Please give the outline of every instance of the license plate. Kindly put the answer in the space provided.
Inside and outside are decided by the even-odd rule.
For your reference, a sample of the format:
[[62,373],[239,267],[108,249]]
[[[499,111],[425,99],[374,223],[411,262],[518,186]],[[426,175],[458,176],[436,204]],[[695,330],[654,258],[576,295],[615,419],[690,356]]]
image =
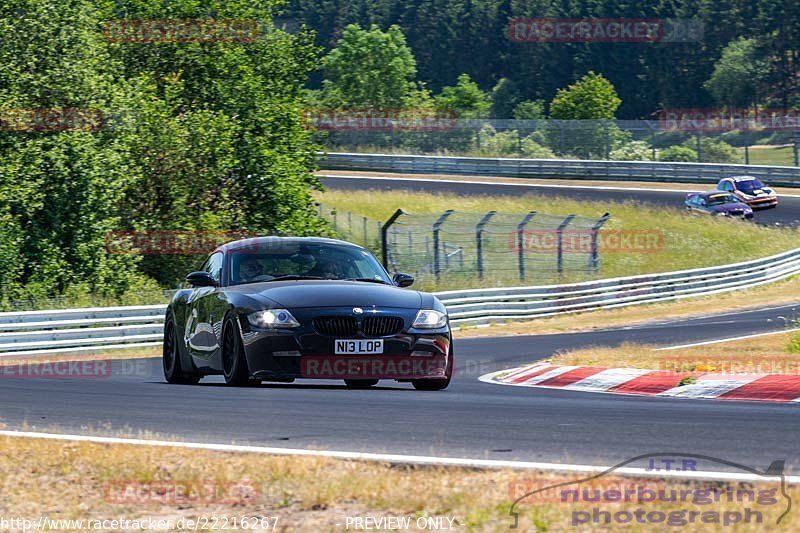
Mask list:
[[377,339],[373,340],[335,340],[335,355],[352,354],[360,355],[365,354],[382,354],[384,348],[383,339]]

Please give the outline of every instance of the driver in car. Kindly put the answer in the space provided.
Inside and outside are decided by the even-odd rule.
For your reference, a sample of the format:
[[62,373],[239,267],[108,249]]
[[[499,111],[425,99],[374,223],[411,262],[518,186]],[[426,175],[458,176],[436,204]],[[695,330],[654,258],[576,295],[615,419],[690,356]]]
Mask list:
[[264,278],[268,279],[271,276],[264,276],[261,263],[256,258],[246,258],[239,263],[238,270],[238,278],[240,282],[247,282],[258,281],[258,278]]

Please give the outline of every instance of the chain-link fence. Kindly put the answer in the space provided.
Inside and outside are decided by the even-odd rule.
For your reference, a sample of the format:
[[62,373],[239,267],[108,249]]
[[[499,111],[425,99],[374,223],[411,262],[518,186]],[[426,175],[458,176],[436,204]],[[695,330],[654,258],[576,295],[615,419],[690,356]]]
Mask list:
[[327,219],[335,233],[343,239],[365,247],[377,254],[381,251],[382,222],[365,216],[319,203],[317,207],[319,215]]
[[432,214],[412,214],[399,210],[385,222],[320,204],[319,213],[330,221],[332,228],[341,238],[367,247],[377,255],[391,273],[400,272],[411,274],[421,281],[437,285],[444,276],[450,285],[502,286],[526,281],[553,280],[568,274],[571,279],[595,277],[601,266],[599,232],[611,215],[607,213],[597,219],[571,215],[554,215],[532,211],[527,213],[469,212],[448,211]]
[[572,215],[553,215],[532,211],[525,214],[460,212],[449,210],[439,214],[415,215],[398,211],[383,227],[382,256],[390,272],[404,272],[412,274],[417,278],[438,280],[445,275],[449,278],[471,278],[496,284],[516,283],[522,281],[552,279],[566,273],[596,274],[600,267],[598,232],[610,215],[594,219]]
[[346,115],[335,123],[317,123],[316,139],[332,151],[355,151],[468,155],[489,157],[564,158],[618,160],[652,160],[697,162],[789,165],[800,166],[800,118],[796,115],[775,115],[743,119],[698,111],[699,116],[688,113],[665,116],[654,120],[562,120],[444,119],[433,122],[405,123],[398,121],[365,122],[364,117],[349,121]]

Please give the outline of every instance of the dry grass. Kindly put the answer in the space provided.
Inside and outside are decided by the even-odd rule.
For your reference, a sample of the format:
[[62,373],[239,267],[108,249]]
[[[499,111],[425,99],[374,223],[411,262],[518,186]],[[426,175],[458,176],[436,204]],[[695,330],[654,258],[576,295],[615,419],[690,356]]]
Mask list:
[[789,305],[796,303],[800,304],[800,277],[795,277],[787,280],[745,290],[734,291],[705,297],[690,298],[669,302],[630,306],[623,308],[568,314],[531,320],[498,324],[483,328],[463,327],[454,332],[458,338],[536,334],[548,334],[606,329],[708,315],[714,313],[742,311],[767,306]]
[[[525,493],[555,483],[580,479],[527,472],[466,470],[454,468],[404,468],[381,464],[310,458],[225,453],[194,450],[62,442],[33,439],[0,437],[0,518],[96,519],[191,518],[278,517],[278,531],[332,531],[345,529],[347,517],[435,517],[455,519],[454,530],[507,531],[511,523],[509,512],[513,500]],[[571,530],[572,512],[586,509],[586,505],[528,499],[520,507],[520,531]],[[738,527],[742,532],[770,527],[785,508],[785,500],[773,505],[751,505],[763,513],[763,524]],[[697,504],[638,504],[648,511],[698,508]],[[699,506],[700,511],[741,511],[743,504],[721,503]],[[659,486],[668,489],[712,488],[720,485],[673,482]],[[788,529],[800,527],[800,513],[790,514],[784,522]],[[631,503],[605,503],[602,508],[613,511],[631,509]],[[181,487],[191,495],[185,499],[170,497]],[[720,531],[729,529],[723,526],[705,525],[703,531]],[[651,531],[646,525],[634,525],[629,531]],[[776,484],[754,486],[761,489],[775,489]],[[618,480],[605,479],[603,488]],[[160,486],[157,495],[148,490]],[[139,486],[138,494],[127,490]],[[800,492],[790,486],[790,495]],[[204,485],[206,492],[195,490]]]
[[758,373],[790,374],[795,375],[800,374],[800,351],[798,347],[800,336],[797,332],[782,332],[777,334],[767,335],[746,339],[671,350],[657,350],[655,346],[632,343],[625,343],[616,348],[604,347],[588,347],[560,353],[549,359],[553,364],[564,365],[581,365],[607,367],[628,367],[681,372]]
[[39,364],[78,361],[99,361],[115,359],[135,359],[156,357],[161,355],[161,346],[154,346],[154,347],[118,349],[85,353],[69,354],[61,354],[21,357],[15,357],[11,355],[0,357],[0,367],[5,366],[10,366],[34,364]]

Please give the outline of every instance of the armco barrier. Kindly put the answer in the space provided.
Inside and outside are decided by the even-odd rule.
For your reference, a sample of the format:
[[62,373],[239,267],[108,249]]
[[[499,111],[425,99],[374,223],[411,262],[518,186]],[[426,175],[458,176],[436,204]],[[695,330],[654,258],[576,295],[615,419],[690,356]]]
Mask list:
[[[483,325],[495,322],[550,316],[558,314],[657,302],[743,289],[779,280],[800,273],[800,248],[769,257],[728,265],[649,275],[644,275],[560,285],[449,291],[436,293],[447,307],[453,325]],[[161,342],[165,305],[146,306],[0,313],[0,357],[38,355],[139,347],[158,346]]]
[[720,178],[738,175],[754,175],[774,186],[800,187],[800,167],[745,165],[725,164],[587,160],[530,159],[453,157],[410,155],[394,155],[333,152],[319,155],[319,166],[326,170],[349,170],[407,173],[447,174],[532,178],[546,178],[693,183],[716,184]]

